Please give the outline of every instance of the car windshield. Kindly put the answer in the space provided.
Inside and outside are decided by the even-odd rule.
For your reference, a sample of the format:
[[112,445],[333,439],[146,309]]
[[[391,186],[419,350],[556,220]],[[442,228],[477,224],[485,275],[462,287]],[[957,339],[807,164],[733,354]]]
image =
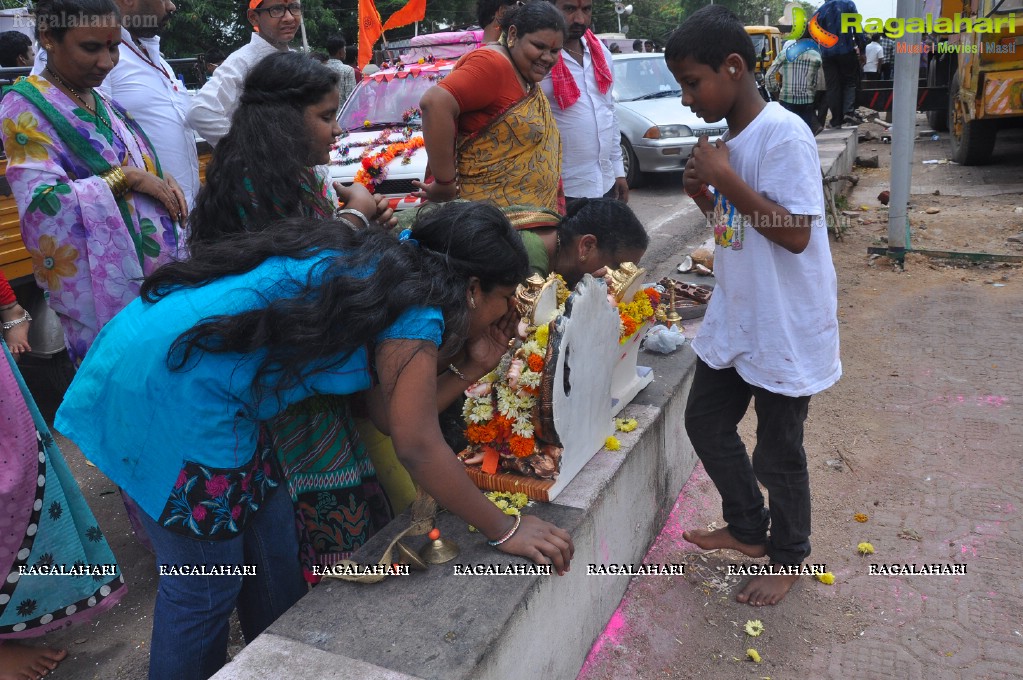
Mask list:
[[668,68],[662,54],[652,55],[648,58],[624,59],[614,60],[614,94],[619,101],[631,101],[680,96],[681,90]]
[[755,54],[760,55],[767,51],[768,39],[767,35],[761,34],[754,34],[749,36],[753,42]]
[[[346,131],[361,129],[377,129],[405,125],[404,115],[409,109],[418,108],[420,99],[427,90],[438,81],[424,75],[416,76],[411,75],[401,78],[395,77],[388,80],[384,78],[373,78],[363,79],[341,111],[338,117],[339,126]],[[421,123],[417,119],[411,122],[411,126],[418,127]]]

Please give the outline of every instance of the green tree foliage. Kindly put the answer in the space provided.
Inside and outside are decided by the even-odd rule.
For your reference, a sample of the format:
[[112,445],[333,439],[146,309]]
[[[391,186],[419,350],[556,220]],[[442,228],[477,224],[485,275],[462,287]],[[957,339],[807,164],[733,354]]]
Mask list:
[[[216,47],[228,54],[250,40],[252,29],[246,17],[248,3],[243,0],[179,0],[177,10],[167,27],[162,31],[161,50],[165,56],[178,57],[192,57]],[[322,49],[325,45],[327,37],[342,28],[337,16],[345,16],[338,8],[328,6],[329,0],[302,0],[304,21],[309,44],[312,49]],[[347,12],[351,14],[352,36],[354,40],[355,17],[354,0],[347,0]],[[301,34],[298,33],[292,46],[301,47]]]

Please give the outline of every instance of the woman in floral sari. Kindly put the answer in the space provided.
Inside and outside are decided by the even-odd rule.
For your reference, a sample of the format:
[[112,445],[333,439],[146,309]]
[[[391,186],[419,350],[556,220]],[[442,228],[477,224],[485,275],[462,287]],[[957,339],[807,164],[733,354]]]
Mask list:
[[[0,344],[0,452],[0,506],[5,516],[0,524],[0,678],[40,677],[51,672],[66,655],[65,650],[23,645],[20,641],[86,621],[116,604],[126,592],[123,578],[105,538],[20,375],[9,348],[27,349],[26,333],[31,317],[19,306],[0,271],[0,318],[4,323],[4,339]],[[65,575],[52,575],[53,569]]]
[[186,211],[184,196],[174,180],[164,176],[147,136],[123,109],[94,90],[117,62],[121,35],[118,9],[112,0],[42,0],[36,4],[40,41],[50,57],[42,75],[19,80],[4,97],[0,110],[4,147],[8,160],[6,175],[18,206],[23,240],[32,258],[36,282],[49,292],[49,303],[62,322],[71,360],[79,364],[104,324],[138,295],[141,278],[177,255],[178,223]]
[[435,202],[457,198],[492,201],[501,207],[524,203],[564,213],[564,199],[560,183],[561,139],[547,100],[537,85],[555,65],[564,40],[566,28],[562,14],[549,1],[535,0],[504,15],[502,25],[506,38],[499,44],[488,45],[464,56],[444,81],[428,90],[420,102],[425,144],[433,181],[419,184],[419,196]]

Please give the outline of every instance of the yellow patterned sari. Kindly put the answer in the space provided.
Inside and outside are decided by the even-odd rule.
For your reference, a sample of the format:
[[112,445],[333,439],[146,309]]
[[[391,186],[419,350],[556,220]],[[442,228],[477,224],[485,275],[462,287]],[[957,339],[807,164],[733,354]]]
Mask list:
[[473,135],[460,138],[457,145],[457,161],[460,184],[459,198],[469,200],[489,200],[502,207],[520,204],[534,205],[563,213],[564,209],[560,186],[561,139],[548,102],[538,86],[532,91]]

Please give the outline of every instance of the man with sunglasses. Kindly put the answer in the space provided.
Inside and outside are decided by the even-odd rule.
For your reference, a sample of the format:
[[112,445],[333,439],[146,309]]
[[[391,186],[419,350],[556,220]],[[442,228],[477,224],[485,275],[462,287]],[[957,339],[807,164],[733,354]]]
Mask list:
[[229,55],[215,71],[210,79],[196,95],[189,116],[189,121],[195,130],[214,147],[229,131],[231,118],[239,100],[244,79],[254,65],[267,56],[277,51],[287,51],[300,26],[302,9],[301,3],[296,0],[250,0],[247,16],[255,31],[248,43]]

